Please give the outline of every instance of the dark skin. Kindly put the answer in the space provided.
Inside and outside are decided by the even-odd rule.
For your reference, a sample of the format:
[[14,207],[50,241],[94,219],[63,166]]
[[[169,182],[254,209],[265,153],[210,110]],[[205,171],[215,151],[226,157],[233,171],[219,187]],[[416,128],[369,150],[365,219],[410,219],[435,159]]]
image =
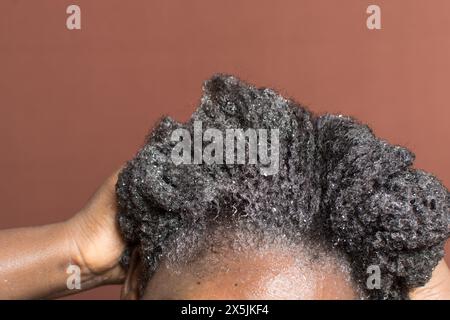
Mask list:
[[[250,250],[237,253],[226,249],[221,253],[208,254],[196,262],[175,268],[164,262],[149,282],[141,299],[175,299],[182,300],[201,299],[217,299],[256,300],[263,299],[278,300],[289,299],[304,300],[327,299],[333,300],[350,299],[356,299],[358,295],[351,282],[348,274],[336,268],[332,261],[309,264],[298,263],[298,259],[304,259],[302,250],[291,250],[281,247],[274,246],[263,250]],[[211,254],[215,256],[216,264],[211,265],[210,258]]]
[[[54,298],[80,291],[67,289],[67,267],[71,264],[79,265],[81,272],[81,291],[107,284],[124,284],[121,298],[130,299],[296,299],[352,299],[358,296],[342,272],[329,272],[319,277],[315,272],[307,271],[295,267],[291,257],[280,248],[273,248],[257,257],[244,254],[224,253],[222,264],[228,266],[227,271],[198,272],[199,266],[187,266],[176,272],[163,262],[147,285],[144,293],[140,297],[138,288],[139,278],[142,268],[138,254],[134,253],[127,275],[118,263],[125,246],[116,223],[117,209],[115,191],[118,171],[108,178],[88,202],[85,207],[72,218],[64,222],[43,226],[13,229],[0,231],[0,299],[25,299]],[[409,296],[413,299],[450,299],[450,271],[443,259],[435,269],[431,280],[423,287],[412,290]],[[333,271],[334,266],[330,265],[328,269]]]
[[44,226],[23,228],[0,231],[0,295],[0,299],[30,299],[58,297],[76,292],[68,289],[66,283],[68,275],[66,270],[70,263],[80,266],[81,271],[81,289],[85,290],[95,287],[108,284],[122,284],[126,275],[118,263],[125,246],[119,233],[115,218],[117,212],[115,192],[115,184],[117,180],[118,170],[105,181],[81,211],[68,221]]

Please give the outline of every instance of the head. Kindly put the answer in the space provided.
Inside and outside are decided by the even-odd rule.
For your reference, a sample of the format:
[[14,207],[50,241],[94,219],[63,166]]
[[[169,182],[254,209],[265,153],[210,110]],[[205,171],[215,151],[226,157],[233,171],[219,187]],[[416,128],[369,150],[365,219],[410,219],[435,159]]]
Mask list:
[[[117,185],[120,229],[130,248],[123,260],[129,272],[124,291],[127,297],[158,299],[349,299],[369,298],[396,299],[408,298],[408,291],[427,282],[433,269],[443,256],[443,245],[449,234],[449,193],[435,177],[411,167],[415,156],[405,148],[394,146],[376,137],[368,127],[348,117],[330,115],[316,116],[302,106],[277,94],[273,90],[253,87],[230,76],[218,75],[206,82],[200,105],[187,123],[180,123],[165,117],[154,128],[143,147],[121,172]],[[225,135],[231,129],[277,131],[278,135],[267,135],[267,141],[258,140],[258,149],[264,141],[272,160],[276,159],[277,169],[267,174],[267,161],[236,163],[200,160],[190,164],[174,161],[174,152],[181,141],[174,140],[173,132],[182,129],[196,139],[196,124],[201,122],[203,130],[212,129]],[[230,149],[219,148],[218,139],[203,135],[204,145],[180,150],[195,159],[199,150],[217,160],[217,151],[225,158]],[[367,287],[368,270],[379,270],[380,286]],[[251,158],[252,146],[247,135],[243,138],[247,159]],[[232,155],[239,152],[239,137],[231,145]],[[255,159],[262,160],[260,153]]]

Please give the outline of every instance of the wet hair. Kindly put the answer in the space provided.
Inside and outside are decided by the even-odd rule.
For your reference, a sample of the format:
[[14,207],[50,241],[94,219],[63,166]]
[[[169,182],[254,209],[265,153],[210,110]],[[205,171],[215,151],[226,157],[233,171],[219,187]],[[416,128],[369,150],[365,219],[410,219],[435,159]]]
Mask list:
[[[232,76],[216,75],[204,83],[200,105],[187,123],[179,123],[168,117],[163,118],[153,129],[142,148],[120,173],[116,189],[119,206],[118,220],[122,234],[130,247],[137,247],[145,269],[145,281],[149,279],[158,266],[162,258],[170,254],[176,259],[186,255],[205,241],[210,230],[223,226],[236,226],[256,235],[271,233],[305,243],[318,243],[343,256],[350,262],[353,281],[370,299],[408,299],[408,290],[423,285],[430,279],[432,271],[444,254],[444,244],[450,233],[449,192],[434,176],[413,168],[414,154],[405,148],[392,145],[374,135],[369,127],[350,117],[329,114],[316,116],[304,107],[266,88],[256,88]],[[171,134],[176,129],[183,128],[192,133],[194,121],[202,121],[203,128],[214,128],[223,131],[230,128],[279,130],[279,171],[272,175],[261,174],[261,164],[174,164],[170,155],[177,141],[172,141]],[[369,266],[378,266],[381,276],[381,288],[370,290],[366,285]]]

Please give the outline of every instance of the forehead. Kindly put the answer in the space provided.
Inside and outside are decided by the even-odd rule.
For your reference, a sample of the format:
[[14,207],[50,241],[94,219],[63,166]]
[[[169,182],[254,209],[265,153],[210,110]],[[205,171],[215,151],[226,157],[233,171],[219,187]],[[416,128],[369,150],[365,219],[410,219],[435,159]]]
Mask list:
[[143,299],[306,299],[353,299],[357,297],[347,270],[338,265],[333,258],[321,259],[309,259],[303,253],[278,250],[266,250],[262,252],[233,252],[209,254],[195,262],[187,265],[175,267],[170,265],[163,261],[148,284]]

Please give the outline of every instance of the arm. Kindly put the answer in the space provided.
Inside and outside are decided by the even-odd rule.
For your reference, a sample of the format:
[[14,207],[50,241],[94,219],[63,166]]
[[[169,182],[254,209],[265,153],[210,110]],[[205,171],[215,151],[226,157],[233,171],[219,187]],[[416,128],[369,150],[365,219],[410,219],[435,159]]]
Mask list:
[[124,272],[118,263],[125,246],[120,236],[116,221],[116,208],[115,187],[118,171],[108,178],[83,209],[70,220],[60,223],[36,227],[22,228],[0,231],[0,299],[24,299],[57,297],[67,294],[80,292],[80,290],[69,290],[67,286],[67,280],[70,275],[66,272],[69,265],[79,266],[81,273],[81,291],[105,284],[121,283],[124,278]]

